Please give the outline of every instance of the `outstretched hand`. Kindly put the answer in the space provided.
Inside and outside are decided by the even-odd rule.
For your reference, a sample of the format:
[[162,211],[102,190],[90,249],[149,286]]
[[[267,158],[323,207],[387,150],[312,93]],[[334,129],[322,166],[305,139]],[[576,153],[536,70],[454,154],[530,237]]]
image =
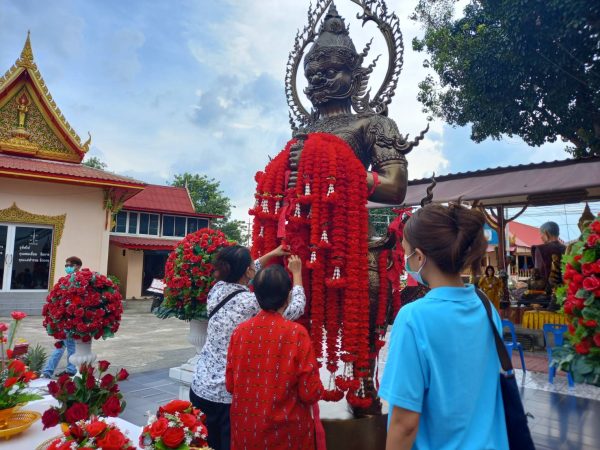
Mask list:
[[293,255],[289,257],[288,262],[288,268],[292,275],[301,275],[302,267],[302,262],[299,256],[295,255]]
[[272,256],[277,257],[285,256],[289,256],[291,254],[290,253],[287,249],[286,251],[287,246],[281,245],[279,246],[271,252]]

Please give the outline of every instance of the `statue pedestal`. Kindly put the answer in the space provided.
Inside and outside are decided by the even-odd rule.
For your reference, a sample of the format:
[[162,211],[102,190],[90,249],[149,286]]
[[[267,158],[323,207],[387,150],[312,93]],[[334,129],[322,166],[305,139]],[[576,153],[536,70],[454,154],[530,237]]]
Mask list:
[[194,375],[199,355],[197,353],[185,363],[178,367],[169,368],[169,377],[173,380],[179,382],[179,391],[178,398],[182,400],[189,400],[189,391]]
[[322,419],[322,423],[325,431],[326,439],[326,446],[327,450],[385,450],[386,442],[387,414],[377,416],[373,416],[357,419]]

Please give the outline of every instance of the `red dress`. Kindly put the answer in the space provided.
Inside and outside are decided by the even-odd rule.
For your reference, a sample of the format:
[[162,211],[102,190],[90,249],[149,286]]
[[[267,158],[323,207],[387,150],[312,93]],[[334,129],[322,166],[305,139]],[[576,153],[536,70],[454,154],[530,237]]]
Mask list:
[[261,311],[257,316],[239,325],[232,335],[228,351],[226,373],[226,388],[232,395],[231,416],[231,450],[277,450],[282,449],[313,450],[315,446],[314,423],[311,414],[311,405],[319,400],[323,391],[317,364],[308,333],[304,327],[286,319],[276,312]]

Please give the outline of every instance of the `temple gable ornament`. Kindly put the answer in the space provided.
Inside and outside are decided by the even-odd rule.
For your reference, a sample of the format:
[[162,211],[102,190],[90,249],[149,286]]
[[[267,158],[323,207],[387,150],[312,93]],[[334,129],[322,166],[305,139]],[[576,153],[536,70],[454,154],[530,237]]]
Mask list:
[[18,61],[0,78],[0,153],[79,163],[89,149],[91,142],[91,136],[84,144],[68,123],[53,99],[35,63],[29,33]]

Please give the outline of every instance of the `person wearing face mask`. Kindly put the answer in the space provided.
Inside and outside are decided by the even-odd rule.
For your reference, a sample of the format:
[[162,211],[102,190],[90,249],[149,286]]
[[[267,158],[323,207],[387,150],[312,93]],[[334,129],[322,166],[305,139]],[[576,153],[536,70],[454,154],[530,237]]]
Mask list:
[[[207,418],[208,444],[213,450],[230,450],[230,409],[232,398],[226,388],[225,379],[227,352],[232,333],[239,324],[259,314],[260,307],[255,295],[248,287],[256,272],[275,258],[290,255],[281,246],[253,262],[248,248],[239,245],[223,248],[216,256],[214,262],[216,283],[209,292],[207,302],[207,310],[209,317],[206,342],[200,353],[195,373],[190,390],[190,402],[205,413]],[[288,267],[294,279],[290,303],[282,314],[286,319],[297,320],[304,312],[306,300],[302,285],[301,270],[302,265],[298,256],[289,256]]]
[[[75,342],[73,338],[69,338],[55,342],[55,346],[57,347],[53,352],[48,361],[42,373],[42,377],[51,379],[57,366],[62,358],[66,346],[67,352],[67,365],[66,370],[62,372],[58,375],[67,374],[73,377],[77,372],[77,368],[69,360],[70,356],[75,353]],[[65,264],[65,273],[70,276],[82,267],[82,263],[81,259],[75,256],[73,256],[66,259]]]
[[[509,449],[499,375],[501,369],[493,334],[485,308],[473,285],[463,283],[461,272],[469,267],[474,274],[478,274],[487,245],[483,230],[484,218],[481,212],[458,205],[445,206],[430,204],[416,211],[405,224],[402,246],[405,252],[406,271],[418,282],[429,287],[430,291],[421,300],[403,306],[396,317],[391,334],[389,352],[379,392],[380,396],[388,401],[390,406],[386,449],[451,449],[472,450],[491,449],[500,450]],[[491,308],[494,322],[501,335],[501,320],[495,308]]]

